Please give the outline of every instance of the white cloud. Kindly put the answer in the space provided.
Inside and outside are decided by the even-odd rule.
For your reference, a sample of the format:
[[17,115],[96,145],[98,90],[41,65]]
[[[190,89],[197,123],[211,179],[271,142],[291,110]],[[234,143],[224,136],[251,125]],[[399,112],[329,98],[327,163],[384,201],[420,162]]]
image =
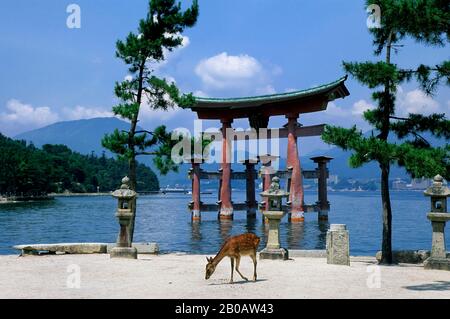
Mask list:
[[[366,122],[364,120],[362,116],[365,110],[374,108],[374,106],[364,100],[359,100],[352,105],[352,107],[343,106],[339,106],[334,102],[329,102],[325,115],[328,116],[327,122],[336,125],[346,127],[350,127],[356,124],[360,129],[365,130],[369,129],[370,125]],[[344,101],[339,101],[339,103],[344,103]]]
[[[181,110],[177,106],[170,108],[166,110],[158,109],[152,109],[152,104],[149,100],[147,95],[144,95],[139,114],[139,120],[147,123],[152,123],[164,121],[168,121],[177,115],[177,111]],[[167,102],[172,100],[168,94],[164,94],[164,98]],[[171,78],[171,79],[166,77],[166,81],[171,82],[171,81],[175,82],[175,79]]]
[[208,94],[201,90],[198,90],[194,92],[193,95],[197,97],[209,97]]
[[271,85],[266,85],[266,86],[259,88],[256,89],[256,94],[261,95],[266,95],[275,94],[276,92],[275,88]]
[[326,111],[325,111],[327,115],[335,117],[346,117],[349,115],[349,111],[340,107],[335,104],[335,102],[329,102],[327,107]]
[[400,86],[397,93],[397,101],[396,105],[398,114],[404,116],[408,115],[410,113],[414,113],[427,115],[438,112],[442,111],[438,102],[431,97],[427,95],[422,91],[418,89],[413,90],[405,93]]
[[[404,117],[411,113],[417,113],[427,115],[433,113],[449,113],[450,109],[450,101],[446,102],[448,107],[442,106],[435,100],[421,91],[417,89],[409,91],[405,91],[399,86],[396,98],[396,115]],[[375,108],[377,106],[364,99],[362,99],[357,101],[350,107],[345,106],[345,101],[335,101],[328,104],[327,110],[323,113],[326,117],[327,121],[336,125],[348,127],[356,124],[361,130],[366,130],[371,128],[370,124],[363,119],[363,113],[367,110]]]
[[176,84],[176,81],[174,77],[168,75],[164,77],[167,83],[171,84],[172,83]]
[[113,116],[113,113],[107,110],[100,108],[93,108],[78,106],[71,108],[66,107],[59,110],[55,110],[47,106],[43,106],[35,107],[30,104],[24,103],[16,99],[11,99],[5,104],[4,111],[0,111],[0,132],[9,136],[14,136],[23,132],[43,127],[59,121],[70,120],[86,119],[98,117],[109,117]]
[[112,117],[114,116],[113,112],[104,109],[98,108],[89,108],[81,106],[77,106],[73,108],[67,108],[67,107],[62,110],[63,118],[66,120],[72,120],[87,119],[101,117]]
[[[181,45],[171,51],[168,50],[164,48],[163,51],[164,60],[157,63],[151,62],[149,63],[149,67],[155,71],[157,73],[167,65],[169,61],[173,60],[175,58],[179,55],[181,51],[190,45],[190,40],[188,36],[181,35],[182,39],[182,41]],[[169,36],[171,35],[167,35],[167,37]]]
[[162,110],[157,110],[151,109],[148,104],[143,104],[140,109],[139,118],[139,126],[146,128],[152,129],[155,127],[163,124],[170,128],[171,127],[190,127],[196,117],[195,113],[190,110],[182,109],[178,107],[171,108],[166,111]]
[[45,106],[39,107],[33,107],[32,105],[23,103],[16,99],[10,99],[6,105],[6,111],[0,113],[0,126],[3,132],[9,135],[15,135],[25,130],[29,130],[51,124],[60,120],[59,115],[53,112],[50,107]]
[[271,73],[276,76],[278,76],[282,74],[283,73],[283,69],[279,66],[273,66]]
[[354,115],[362,116],[365,111],[374,109],[376,107],[365,100],[363,99],[362,99],[353,104],[353,106],[351,112]]
[[179,108],[171,108],[166,111],[162,110],[154,110],[150,108],[148,104],[144,104],[140,109],[139,118],[140,121],[148,122],[161,121],[166,121],[172,118],[177,115]]
[[203,60],[195,67],[195,72],[200,78],[205,87],[219,90],[241,88],[244,86],[249,86],[256,83],[261,85],[261,78],[265,77],[263,67],[257,59],[246,54],[236,55],[238,56],[228,55],[225,51],[215,56]]
[[[371,104],[368,103],[364,100],[360,100],[354,103],[352,106],[344,104],[345,100],[343,101],[339,100],[334,102],[329,102],[327,109],[323,114],[325,115],[321,120],[325,123],[344,127],[349,128],[356,125],[358,129],[365,131],[370,129],[370,125],[363,118],[362,113],[367,109],[371,108]],[[338,106],[336,102],[340,104]]]
[[[429,114],[439,112],[446,112],[445,108],[441,108],[439,103],[431,97],[427,95],[420,90],[417,89],[405,92],[400,86],[396,96],[396,114],[399,116],[406,116],[410,113]],[[362,118],[363,113],[367,110],[376,108],[374,107],[376,106],[363,99],[361,99],[354,103],[351,109],[344,108],[337,106],[334,102],[330,102],[327,109],[326,114],[339,117],[353,117],[353,121],[356,121]],[[448,103],[450,109],[450,100]]]

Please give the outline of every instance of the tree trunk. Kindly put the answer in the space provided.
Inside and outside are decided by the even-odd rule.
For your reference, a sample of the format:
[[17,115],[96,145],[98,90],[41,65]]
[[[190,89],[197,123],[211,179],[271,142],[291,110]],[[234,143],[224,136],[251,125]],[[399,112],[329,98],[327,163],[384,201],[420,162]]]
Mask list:
[[[145,65],[145,59],[140,66],[138,78],[139,84],[137,95],[137,99],[136,103],[140,106],[139,107],[131,122],[131,129],[130,127],[128,146],[132,153],[131,157],[129,160],[129,168],[130,188],[136,192],[137,186],[137,176],[136,169],[137,165],[136,160],[134,139],[138,120],[141,102],[142,102],[143,80],[143,76]],[[132,244],[134,236],[135,223],[136,215],[137,201],[135,197],[133,204],[133,215],[132,219],[130,223],[129,230],[130,244]]]
[[[382,242],[382,257],[380,263],[385,264],[391,264],[393,260],[392,257],[392,217],[391,204],[389,190],[389,179],[390,165],[389,160],[385,161],[383,159],[380,163],[381,173],[381,186],[382,208],[382,219],[383,223]],[[383,115],[383,120],[379,138],[385,141],[388,140],[390,129],[390,118],[391,112],[394,108],[394,105],[388,105],[386,101],[390,101],[390,83],[388,79],[384,89],[385,99],[384,108],[382,109]],[[391,64],[391,52],[393,31],[391,31],[388,38],[386,48],[386,63]]]
[[381,186],[382,208],[382,220],[383,224],[382,241],[382,255],[380,263],[383,264],[391,264],[393,260],[392,257],[392,215],[390,198],[389,187],[389,173],[390,169],[389,165],[382,164],[380,165],[381,171]]
[[[134,156],[133,158],[129,160],[129,168],[130,188],[134,190],[136,190],[136,183],[137,179],[136,168],[136,161]],[[137,201],[136,196],[133,201],[132,208],[133,206],[133,216],[131,222],[130,220],[129,233],[129,243],[132,244],[134,236],[135,221],[136,213],[136,207]]]

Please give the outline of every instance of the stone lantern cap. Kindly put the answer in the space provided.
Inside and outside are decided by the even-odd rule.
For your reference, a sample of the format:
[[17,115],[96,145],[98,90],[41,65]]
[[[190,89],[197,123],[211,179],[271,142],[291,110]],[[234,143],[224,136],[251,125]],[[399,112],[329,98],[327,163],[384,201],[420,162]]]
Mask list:
[[130,189],[129,184],[130,179],[126,176],[122,179],[122,184],[120,188],[121,189],[115,190],[112,194],[112,196],[116,198],[129,199],[130,199],[136,196],[137,194],[136,192]]
[[276,176],[272,178],[272,182],[269,188],[265,191],[259,194],[263,197],[273,198],[276,197],[282,198],[283,197],[287,197],[289,196],[289,192],[283,191],[285,190],[280,189],[280,183],[279,185],[280,180],[279,177]]
[[427,196],[450,197],[450,189],[446,186],[443,183],[444,178],[439,174],[434,177],[432,186],[431,186],[424,191],[424,195]]

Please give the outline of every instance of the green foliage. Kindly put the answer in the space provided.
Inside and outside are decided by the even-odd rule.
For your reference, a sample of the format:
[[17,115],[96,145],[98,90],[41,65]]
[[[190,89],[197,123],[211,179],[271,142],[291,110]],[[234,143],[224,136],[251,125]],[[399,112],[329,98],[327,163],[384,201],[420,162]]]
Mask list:
[[336,145],[345,150],[352,150],[354,151],[349,160],[350,166],[356,168],[362,166],[362,165],[371,161],[378,161],[379,163],[390,164],[395,156],[395,145],[373,136],[367,138],[363,136],[362,132],[358,131],[355,126],[350,129],[341,128],[327,125],[322,136],[323,140],[328,143]]
[[179,90],[173,82],[169,84],[165,79],[161,79],[153,76],[149,80],[150,88],[144,88],[144,91],[149,101],[151,101],[154,108],[166,110],[175,106],[179,107],[184,108],[191,106],[195,103],[195,99],[192,94],[180,94]]
[[[146,17],[140,20],[137,33],[129,33],[124,41],[118,40],[116,46],[116,56],[124,61],[132,78],[115,84],[115,93],[121,102],[113,108],[114,114],[131,121],[130,130],[126,132],[115,132],[104,137],[101,145],[122,157],[130,160],[130,170],[133,170],[135,158],[140,155],[155,155],[154,162],[163,175],[172,170],[177,170],[176,164],[172,162],[170,155],[172,142],[169,135],[164,127],[158,127],[153,131],[136,131],[140,108],[147,107],[154,109],[165,110],[178,106],[182,108],[188,107],[194,104],[195,100],[192,94],[181,94],[175,83],[168,83],[166,79],[156,77],[153,73],[152,64],[164,61],[164,52],[171,51],[182,44],[183,39],[181,35],[185,28],[194,26],[198,16],[198,1],[194,0],[190,8],[182,12],[180,3],[173,0],[149,0],[149,12]],[[134,173],[130,171],[130,178],[133,179]],[[150,152],[146,150],[156,148]]]
[[[373,43],[375,47],[375,54],[379,55],[389,44],[396,53],[402,45],[396,45],[402,40],[408,37],[426,45],[433,46],[445,46],[450,39],[450,2],[447,0],[367,0],[366,5],[379,5],[381,10],[381,28],[369,29],[373,36]],[[401,78],[410,80],[413,76],[419,82],[423,90],[429,94],[434,93],[440,82],[450,86],[450,61],[446,61],[436,66],[419,65],[416,69],[400,70],[397,78]],[[396,77],[392,76],[390,79],[394,82]]]
[[153,161],[158,170],[164,175],[171,171],[178,172],[178,167],[172,160],[171,155],[171,151],[176,141],[171,140],[171,133],[166,131],[166,126],[161,126],[156,128],[154,132],[154,136],[158,142],[159,146],[155,151]]
[[327,125],[322,136],[323,140],[328,143],[336,145],[345,150],[351,150],[355,152],[350,156],[349,161],[350,166],[356,168],[361,166],[371,161],[376,161],[382,164],[388,165],[395,164],[405,167],[408,173],[413,177],[433,177],[437,174],[443,175],[446,179],[450,179],[450,147],[418,147],[416,143],[408,141],[399,145],[391,143],[373,136],[369,137],[364,137],[362,132],[358,131],[355,126],[350,129],[341,128]]
[[375,28],[369,29],[373,36],[373,43],[375,48],[375,52],[378,56],[387,45],[390,37],[393,44],[397,43],[407,37],[410,37],[417,41],[427,45],[444,46],[446,42],[450,40],[449,34],[450,8],[450,2],[447,0],[367,0],[365,5],[376,5],[380,6],[381,12],[381,28]]
[[[154,155],[154,162],[157,168],[162,174],[166,174],[169,170],[177,171],[177,167],[171,158],[171,141],[165,127],[161,126],[152,131],[136,131],[139,117],[139,111],[142,106],[154,109],[166,110],[177,105],[181,107],[187,107],[196,102],[191,94],[181,94],[175,85],[153,75],[152,63],[157,63],[165,60],[164,51],[169,52],[182,44],[183,37],[181,35],[185,28],[194,26],[198,16],[198,0],[193,0],[192,6],[183,12],[180,4],[173,0],[150,0],[148,12],[146,18],[139,20],[138,34],[130,33],[124,41],[118,40],[116,46],[116,55],[127,64],[131,79],[127,78],[123,83],[116,83],[115,92],[121,103],[113,108],[114,113],[130,121],[130,130],[124,134],[116,132],[103,138],[102,145],[121,156],[128,159],[130,183],[131,188],[135,190],[137,183],[136,156],[143,155]],[[134,230],[134,216],[130,228],[130,241],[132,242]],[[146,150],[154,147],[158,148],[150,152]],[[135,214],[136,205],[133,205]]]
[[[425,44],[443,46],[449,38],[448,34],[450,23],[450,5],[449,1],[431,0],[385,0],[379,1],[367,0],[367,5],[375,4],[381,7],[381,28],[370,29],[374,38],[375,54],[379,54],[386,48],[386,61],[372,62],[344,62],[343,66],[346,72],[350,74],[362,84],[372,89],[379,89],[372,93],[372,98],[379,106],[375,109],[366,111],[363,118],[373,126],[378,135],[367,138],[354,128],[346,129],[328,126],[322,136],[326,142],[354,152],[349,160],[352,167],[358,167],[370,161],[375,161],[385,165],[397,164],[404,167],[414,177],[432,177],[439,173],[449,179],[449,149],[433,147],[421,134],[427,131],[438,138],[450,139],[450,121],[442,114],[434,114],[427,116],[419,114],[410,114],[406,117],[395,116],[395,96],[398,86],[413,79],[417,80],[420,86],[430,95],[444,79],[446,84],[450,86],[450,61],[446,61],[434,67],[427,66],[422,64],[415,69],[403,69],[397,65],[391,63],[390,50],[397,50],[397,43],[406,37],[410,37]],[[388,143],[387,139],[390,132],[394,133],[404,142],[400,145]]]
[[380,86],[384,86],[386,83],[390,83],[397,84],[404,79],[405,75],[400,73],[395,65],[380,61],[375,63],[370,62],[358,63],[348,63],[344,62],[343,65],[345,71],[350,74],[354,77],[361,83],[372,89]]
[[395,157],[399,166],[404,166],[409,174],[414,178],[421,177],[426,177],[431,178],[438,174],[439,174],[448,180],[450,179],[450,149],[448,145],[445,147],[437,147],[421,148],[414,144],[407,142],[396,147]]
[[[391,123],[391,128],[396,134],[400,138],[404,138],[412,135],[412,136],[416,138],[415,142],[418,143],[421,141],[424,142],[417,133],[426,132],[431,132],[435,136],[441,138],[450,139],[450,121],[446,119],[445,114],[434,114],[427,116],[419,114],[409,114],[408,118],[402,118],[398,121]],[[430,146],[428,142],[417,146],[426,147]]]
[[[392,263],[392,215],[389,191],[389,171],[392,164],[403,166],[412,177],[432,177],[437,174],[443,175],[446,179],[450,179],[450,147],[434,147],[420,134],[427,131],[438,137],[449,139],[449,122],[442,113],[429,116],[410,114],[405,118],[395,116],[395,97],[398,85],[415,79],[427,94],[433,94],[440,83],[450,84],[449,76],[450,64],[446,61],[434,67],[421,64],[416,69],[404,69],[391,62],[391,53],[398,53],[400,47],[404,46],[398,43],[407,37],[430,46],[443,46],[449,40],[450,20],[450,2],[446,0],[367,0],[366,5],[378,5],[381,10],[381,27],[369,29],[373,36],[374,52],[378,56],[385,50],[385,60],[377,62],[343,62],[344,69],[362,84],[371,89],[377,89],[372,94],[372,98],[377,104],[377,108],[364,112],[364,119],[373,126],[377,136],[364,137],[356,128],[346,129],[327,126],[322,138],[328,143],[336,145],[344,149],[353,151],[349,161],[351,167],[358,167],[370,161],[378,161],[381,172],[381,191],[383,218],[382,263]],[[388,143],[389,133],[394,133],[401,140],[400,144]]]
[[130,154],[126,152],[130,151],[125,146],[128,141],[129,135],[127,132],[121,132],[120,133],[118,129],[115,129],[113,133],[105,135],[102,141],[102,146],[106,148],[119,155],[119,157],[124,158],[129,158]]
[[427,94],[431,94],[435,92],[439,84],[443,82],[450,87],[450,61],[445,61],[440,64],[433,67],[435,68],[421,64],[415,71],[413,70],[406,71],[405,73],[415,75],[416,79],[421,85],[422,90],[424,90]]
[[[0,179],[0,193],[33,194],[68,191],[78,193],[97,192],[97,185],[102,192],[112,191],[120,186],[120,180],[127,174],[129,164],[125,161],[108,158],[104,155],[100,157],[92,155],[84,155],[74,152],[64,145],[44,145],[41,150],[31,145],[26,145],[26,142],[13,140],[0,134]],[[140,191],[155,191],[159,189],[159,183],[154,171],[140,163],[137,168],[139,179],[137,184]]]

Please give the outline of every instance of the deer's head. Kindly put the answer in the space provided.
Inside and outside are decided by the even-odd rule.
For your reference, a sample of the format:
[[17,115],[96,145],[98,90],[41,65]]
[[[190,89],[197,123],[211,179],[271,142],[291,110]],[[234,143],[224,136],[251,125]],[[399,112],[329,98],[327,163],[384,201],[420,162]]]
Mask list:
[[206,266],[205,278],[207,281],[214,272],[216,267],[213,263],[213,258],[211,257],[206,257],[207,261],[208,262]]

